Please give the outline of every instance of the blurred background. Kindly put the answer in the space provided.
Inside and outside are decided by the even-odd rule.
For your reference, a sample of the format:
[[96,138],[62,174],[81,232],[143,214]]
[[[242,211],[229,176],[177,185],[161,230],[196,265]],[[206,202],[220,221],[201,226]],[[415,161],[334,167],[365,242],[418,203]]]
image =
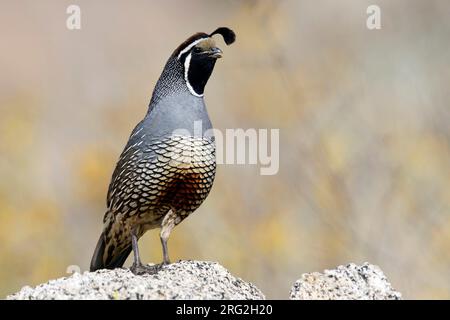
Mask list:
[[[274,176],[260,176],[257,165],[219,165],[214,188],[201,208],[173,231],[169,244],[172,259],[216,260],[234,274],[257,285],[269,298],[286,299],[293,283],[303,273],[332,268],[340,264],[369,262],[379,265],[393,285],[407,298],[450,298],[450,64],[450,3],[446,1],[347,1],[132,1],[0,1],[0,298],[24,287],[66,275],[68,265],[77,265],[85,272],[101,230],[107,188],[115,164],[135,124],[144,116],[155,83],[169,55],[184,40],[196,31],[212,32],[218,26],[230,26],[237,32],[237,42],[228,48],[220,41],[224,53],[207,87],[205,98],[215,128],[280,128],[280,172]],[[157,230],[146,234],[140,242],[144,261],[158,262],[162,259]],[[81,30],[70,31],[66,27],[66,7],[72,3],[81,6]],[[382,30],[368,30],[366,8],[371,4],[380,5]]]

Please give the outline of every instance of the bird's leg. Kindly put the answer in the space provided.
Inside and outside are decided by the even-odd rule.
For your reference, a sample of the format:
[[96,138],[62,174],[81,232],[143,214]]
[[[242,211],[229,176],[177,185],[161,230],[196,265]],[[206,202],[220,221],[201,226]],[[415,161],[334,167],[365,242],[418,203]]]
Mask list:
[[168,250],[168,241],[171,231],[175,226],[175,219],[176,221],[177,217],[175,214],[173,209],[172,209],[165,216],[161,225],[160,239],[161,241],[163,252],[163,261],[160,265],[166,265],[170,264],[170,260]]
[[131,236],[132,238],[132,248],[134,255],[134,261],[133,265],[142,265],[142,263],[140,259],[140,257],[138,245],[138,241],[137,237],[133,231]]
[[140,258],[138,244],[138,238],[134,231],[131,233],[132,243],[132,247],[134,255],[134,260],[133,264],[130,269],[131,270],[133,274],[137,275],[146,274],[152,274],[156,273],[159,269],[159,268],[160,267],[156,266],[143,265]]
[[161,232],[160,239],[162,244],[163,252],[163,260],[162,264],[165,265],[170,264],[170,262],[168,250],[168,244],[167,246],[168,238],[168,234],[167,236]]

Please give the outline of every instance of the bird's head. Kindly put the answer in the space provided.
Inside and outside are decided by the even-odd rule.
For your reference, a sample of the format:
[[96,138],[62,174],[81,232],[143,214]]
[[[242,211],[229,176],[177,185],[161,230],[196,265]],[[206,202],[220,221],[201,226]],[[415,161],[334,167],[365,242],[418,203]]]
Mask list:
[[230,28],[221,27],[210,34],[202,33],[196,33],[183,42],[174,52],[171,58],[176,60],[182,65],[184,73],[184,79],[189,90],[192,94],[199,97],[203,96],[205,86],[213,70],[216,60],[222,57],[222,50],[216,46],[213,36],[217,34],[221,34],[225,42],[228,45],[232,44],[235,40],[235,34]]

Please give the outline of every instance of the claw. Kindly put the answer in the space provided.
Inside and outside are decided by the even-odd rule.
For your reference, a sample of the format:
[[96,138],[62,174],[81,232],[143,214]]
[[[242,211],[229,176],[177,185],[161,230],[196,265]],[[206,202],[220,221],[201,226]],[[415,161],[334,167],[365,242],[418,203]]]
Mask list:
[[130,269],[131,272],[136,275],[152,274],[156,274],[158,272],[162,269],[162,265],[161,264],[153,265],[139,265],[133,264]]

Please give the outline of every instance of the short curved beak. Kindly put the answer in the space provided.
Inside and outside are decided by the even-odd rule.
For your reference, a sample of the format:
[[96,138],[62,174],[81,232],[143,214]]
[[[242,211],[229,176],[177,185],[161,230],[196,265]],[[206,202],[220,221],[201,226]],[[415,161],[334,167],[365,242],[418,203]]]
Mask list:
[[221,58],[223,53],[222,50],[216,47],[214,47],[210,49],[207,53],[209,57],[214,58]]

